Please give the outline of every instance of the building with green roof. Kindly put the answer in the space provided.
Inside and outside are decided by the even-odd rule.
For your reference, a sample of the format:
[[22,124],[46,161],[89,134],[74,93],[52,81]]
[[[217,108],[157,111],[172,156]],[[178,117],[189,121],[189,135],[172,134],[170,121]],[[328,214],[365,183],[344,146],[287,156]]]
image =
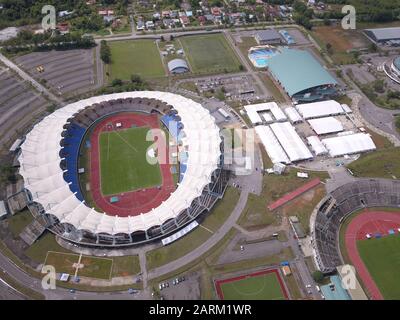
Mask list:
[[287,48],[283,48],[280,53],[270,57],[267,61],[267,67],[271,74],[293,100],[300,102],[308,102],[331,98],[337,91],[337,82],[327,70],[307,51]]

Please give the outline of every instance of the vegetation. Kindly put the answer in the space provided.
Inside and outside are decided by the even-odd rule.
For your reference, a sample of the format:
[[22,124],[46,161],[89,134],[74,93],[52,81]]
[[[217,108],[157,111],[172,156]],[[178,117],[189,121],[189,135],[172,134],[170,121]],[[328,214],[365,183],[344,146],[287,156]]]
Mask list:
[[315,270],[312,274],[313,279],[318,283],[321,283],[322,282],[324,278],[324,274],[319,270]]
[[99,137],[100,153],[100,166],[101,190],[104,195],[111,195],[157,186],[162,184],[161,172],[158,163],[154,165],[146,161],[146,153],[148,149],[154,142],[145,140],[149,131],[149,127],[138,127],[114,131],[106,132],[102,132]]
[[229,216],[236,205],[239,198],[239,192],[237,189],[229,187],[226,191],[223,199],[218,202],[217,203],[201,224],[204,227],[199,227],[192,231],[182,239],[176,241],[170,245],[153,250],[146,253],[147,265],[148,270],[158,267],[176,259],[190,252],[205,241],[215,232],[219,229]]
[[13,54],[22,52],[26,53],[34,51],[61,50],[83,48],[90,48],[96,45],[91,36],[83,35],[78,32],[73,32],[65,34],[61,34],[57,32],[46,32],[42,34],[35,34],[31,31],[27,30],[23,30],[18,33],[17,37],[7,40],[2,43],[3,49],[7,53],[11,53]]
[[33,217],[29,210],[24,210],[22,211],[17,213],[13,215],[7,219],[8,225],[8,227],[13,235],[15,237],[20,236],[19,235],[24,229],[27,226],[33,221]]
[[399,252],[400,244],[400,237],[396,235],[390,235],[379,239],[361,240],[357,241],[357,245],[358,251],[369,272],[370,273],[383,296],[386,300],[400,299],[400,277],[398,277],[398,271],[400,268]]
[[371,153],[367,153],[360,156],[361,157],[347,166],[352,171],[354,175],[358,177],[383,178],[387,178],[391,179],[396,178],[400,178],[400,148],[393,147],[375,151],[376,152]]
[[108,78],[112,81],[113,79],[130,80],[133,73],[136,74],[145,79],[157,77],[163,77],[165,73],[156,43],[152,40],[136,40],[132,41],[114,41],[109,44],[111,51],[111,62],[107,68]]
[[179,39],[185,52],[193,73],[207,74],[220,73],[236,72],[240,71],[240,63],[236,55],[223,34],[211,34],[207,35],[186,36]]
[[221,292],[222,290],[224,300],[284,300],[285,297],[279,282],[278,275],[274,273],[268,273],[256,276],[246,277],[230,282],[220,284]]
[[110,48],[105,40],[102,40],[100,46],[100,57],[103,62],[107,64],[109,64],[111,61],[111,52]]

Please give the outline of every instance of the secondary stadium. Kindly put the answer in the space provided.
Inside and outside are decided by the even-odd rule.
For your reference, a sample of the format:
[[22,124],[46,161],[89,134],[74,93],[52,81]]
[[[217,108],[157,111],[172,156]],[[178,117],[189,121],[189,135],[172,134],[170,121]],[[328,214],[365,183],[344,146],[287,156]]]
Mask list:
[[[66,240],[88,246],[124,246],[143,243],[171,235],[208,212],[223,195],[230,173],[223,169],[223,143],[214,118],[200,104],[176,94],[152,91],[139,91],[113,94],[93,97],[64,106],[42,120],[27,134],[18,159],[20,163],[20,174],[23,178],[31,212],[46,227]],[[164,146],[160,145],[163,139],[153,135],[150,129],[158,129],[169,136]],[[160,152],[164,148],[167,152],[168,161],[160,161]]]
[[357,277],[362,281],[364,289],[371,299],[399,299],[400,282],[395,271],[389,273],[388,270],[397,270],[399,266],[398,245],[400,237],[400,184],[398,180],[375,179],[360,179],[344,185],[333,191],[320,202],[316,209],[315,214],[311,220],[312,240],[315,262],[319,270],[327,274],[333,273],[338,268],[345,263],[349,263],[355,266]]

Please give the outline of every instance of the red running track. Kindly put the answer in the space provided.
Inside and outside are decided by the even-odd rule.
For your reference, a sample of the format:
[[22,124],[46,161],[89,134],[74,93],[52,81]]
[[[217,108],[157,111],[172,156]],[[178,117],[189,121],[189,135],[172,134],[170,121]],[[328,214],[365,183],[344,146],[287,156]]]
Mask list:
[[150,115],[145,115],[134,113],[122,113],[107,118],[97,124],[90,138],[91,145],[90,158],[90,171],[91,191],[94,203],[105,212],[110,215],[117,215],[121,217],[133,216],[150,211],[150,210],[159,206],[164,201],[169,198],[170,194],[175,190],[175,187],[169,163],[160,165],[162,180],[162,184],[160,190],[156,187],[118,194],[119,201],[115,203],[110,204],[110,196],[104,196],[101,191],[99,140],[100,133],[113,127],[109,126],[112,122],[114,129],[117,122],[122,123],[122,129],[130,128],[133,125],[140,127],[146,126],[155,129],[159,128],[158,118],[156,114]]
[[269,205],[268,204],[268,209],[272,211],[273,210],[283,205],[297,197],[311,189],[318,185],[320,183],[320,179],[319,178],[315,178],[302,186],[280,198],[276,201]]
[[277,278],[282,292],[286,300],[289,300],[289,297],[286,288],[280,275],[278,269],[267,269],[269,270],[265,270],[252,273],[231,278],[221,280],[217,280],[215,281],[216,289],[218,297],[222,300],[224,299],[222,288],[222,284],[233,282],[247,278],[251,277],[255,277],[266,274],[271,273],[275,273],[275,274]]
[[380,234],[383,236],[388,235],[388,231],[391,229],[397,230],[400,226],[400,213],[395,213],[379,211],[368,211],[361,214],[352,219],[345,232],[345,243],[349,257],[357,272],[365,286],[372,300],[383,300],[383,297],[380,291],[360,256],[357,247],[357,240],[368,241],[365,236],[369,234],[373,235]]

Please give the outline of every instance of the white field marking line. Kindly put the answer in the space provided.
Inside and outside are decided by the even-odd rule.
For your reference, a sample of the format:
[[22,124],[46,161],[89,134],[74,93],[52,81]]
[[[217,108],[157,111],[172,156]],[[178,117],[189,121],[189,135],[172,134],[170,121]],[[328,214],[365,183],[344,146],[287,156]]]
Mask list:
[[118,132],[117,129],[115,132],[120,138],[122,140],[131,148],[136,152],[138,152],[136,148],[130,144],[129,143],[129,142],[124,139]]
[[107,133],[107,162],[109,159],[109,152],[110,154],[109,149],[109,142],[110,138],[108,137],[110,137],[110,133],[108,131]]
[[207,228],[201,224],[198,225],[203,228],[209,232],[213,234],[214,232],[211,230]]
[[82,257],[82,252],[79,256],[79,257],[76,267],[74,277],[76,278],[78,273],[79,267]]

